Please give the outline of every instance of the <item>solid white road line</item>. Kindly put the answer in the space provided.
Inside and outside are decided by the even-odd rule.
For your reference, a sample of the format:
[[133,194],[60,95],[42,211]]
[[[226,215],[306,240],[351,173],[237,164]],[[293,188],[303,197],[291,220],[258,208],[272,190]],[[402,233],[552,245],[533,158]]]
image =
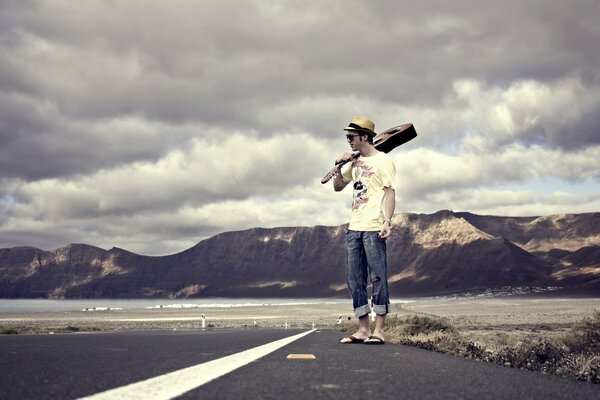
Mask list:
[[171,399],[196,388],[252,362],[282,347],[315,331],[314,329],[231,355],[145,380],[82,398],[88,400],[112,400],[116,399],[125,400],[162,400]]

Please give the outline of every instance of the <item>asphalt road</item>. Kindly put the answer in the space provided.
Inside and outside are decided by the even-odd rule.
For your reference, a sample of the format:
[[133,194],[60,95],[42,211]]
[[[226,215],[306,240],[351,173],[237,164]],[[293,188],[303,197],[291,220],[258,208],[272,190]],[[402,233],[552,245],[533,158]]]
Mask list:
[[[392,399],[587,399],[600,399],[600,386],[541,374],[462,359],[410,347],[387,344],[382,346],[342,345],[337,343],[339,332],[325,330],[312,333],[264,357],[178,397],[185,399],[357,399],[371,398]],[[0,337],[0,399],[71,399],[89,395],[216,359],[299,333],[295,330],[246,329],[248,330],[158,331],[116,333],[98,333]],[[316,359],[287,359],[288,354],[312,354]]]

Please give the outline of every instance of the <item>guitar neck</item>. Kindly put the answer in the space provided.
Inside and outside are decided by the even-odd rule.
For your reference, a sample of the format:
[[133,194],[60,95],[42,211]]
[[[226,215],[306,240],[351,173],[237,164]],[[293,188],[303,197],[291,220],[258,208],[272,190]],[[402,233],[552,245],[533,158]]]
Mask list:
[[356,159],[360,156],[360,152],[355,152],[357,153],[353,153],[351,158],[347,160],[341,160],[337,162],[336,161],[335,167],[330,170],[323,178],[321,181],[322,185],[326,183],[333,178],[338,174],[339,168],[347,163]]

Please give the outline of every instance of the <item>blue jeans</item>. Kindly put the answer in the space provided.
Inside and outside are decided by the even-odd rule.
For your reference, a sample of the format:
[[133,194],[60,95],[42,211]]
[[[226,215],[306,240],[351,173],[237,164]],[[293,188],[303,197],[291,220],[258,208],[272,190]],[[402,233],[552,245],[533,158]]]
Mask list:
[[357,317],[364,316],[370,312],[367,293],[367,277],[369,277],[373,287],[372,294],[372,302],[373,310],[376,314],[383,315],[389,313],[389,297],[387,275],[386,244],[384,240],[379,237],[377,231],[357,231],[347,230],[347,278],[348,286],[352,295],[354,312]]

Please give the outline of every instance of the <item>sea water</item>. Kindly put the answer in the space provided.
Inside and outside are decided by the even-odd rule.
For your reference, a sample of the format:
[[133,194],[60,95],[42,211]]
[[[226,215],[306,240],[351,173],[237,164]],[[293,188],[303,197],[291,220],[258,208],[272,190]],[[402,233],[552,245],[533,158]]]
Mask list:
[[324,299],[312,298],[308,299],[290,298],[206,298],[204,299],[66,299],[62,300],[46,299],[0,299],[0,313],[50,312],[59,312],[89,310],[118,309],[126,310],[145,309],[170,308],[248,307],[253,306],[330,304],[347,304],[349,299],[329,298]]
[[[59,299],[0,299],[0,313],[50,312],[56,312],[106,310],[166,309],[202,308],[235,307],[267,306],[288,305],[306,305],[347,304],[351,299],[335,298],[205,298],[203,299]],[[390,299],[390,303],[408,303],[415,300]]]

